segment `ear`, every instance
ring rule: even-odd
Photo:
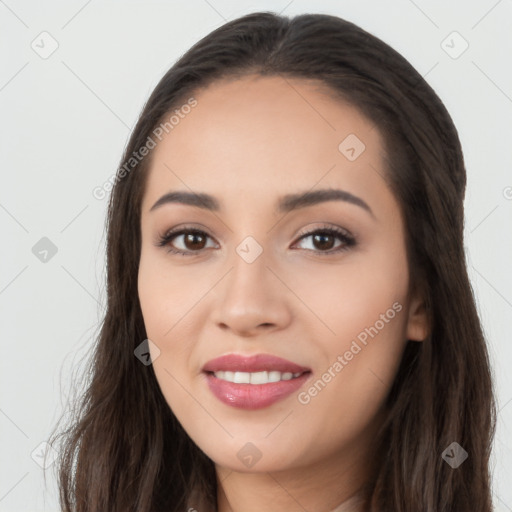
[[[429,321],[425,302],[419,293],[415,293],[412,297],[409,304],[406,334],[408,340],[417,341],[424,341],[427,337],[429,333]]]

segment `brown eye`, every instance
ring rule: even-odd
[[[346,250],[351,247],[356,245],[356,240],[347,232],[338,228],[330,226],[323,228],[303,234],[299,240],[300,241],[311,239],[310,247],[306,247],[307,250],[323,255],[328,255],[340,252]],[[336,244],[337,240],[340,243]]]
[[[183,241],[186,248],[192,250],[199,250],[203,248],[206,242],[206,237],[199,233],[189,233],[184,235]]]
[[[319,249],[326,250],[332,249],[335,243],[335,237],[330,234],[323,233],[321,234],[316,234],[312,236],[314,246]]]
[[[195,229],[183,229],[174,232],[170,232],[161,237],[158,246],[167,246],[169,252],[184,255],[194,255],[194,253],[199,253],[206,248],[207,241],[210,237],[203,231]]]

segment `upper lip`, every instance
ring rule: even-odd
[[[228,371],[250,372],[267,371],[278,371],[283,373],[288,372],[295,373],[311,371],[307,368],[285,359],[269,354],[260,354],[249,356],[245,356],[237,354],[227,354],[211,360],[206,363],[203,367],[203,371],[207,372]]]

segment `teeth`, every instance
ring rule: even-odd
[[[297,377],[301,375],[301,372],[294,373],[288,372],[271,371],[269,372],[265,371],[255,372],[243,372],[219,371],[214,373],[215,377],[224,380],[235,383],[258,384],[264,384],[273,382],[277,382],[281,380],[289,380]]]

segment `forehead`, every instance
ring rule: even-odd
[[[197,105],[190,109],[184,109],[178,123],[167,129],[153,151],[143,207],[146,211],[163,194],[171,190],[205,191],[224,199],[245,197],[247,201],[255,201],[262,208],[272,197],[315,188],[341,188],[358,195],[377,198],[383,191],[383,142],[377,128],[353,106],[333,97],[322,83],[315,81],[277,77],[264,77],[252,75],[239,79],[216,82],[194,94]]]

